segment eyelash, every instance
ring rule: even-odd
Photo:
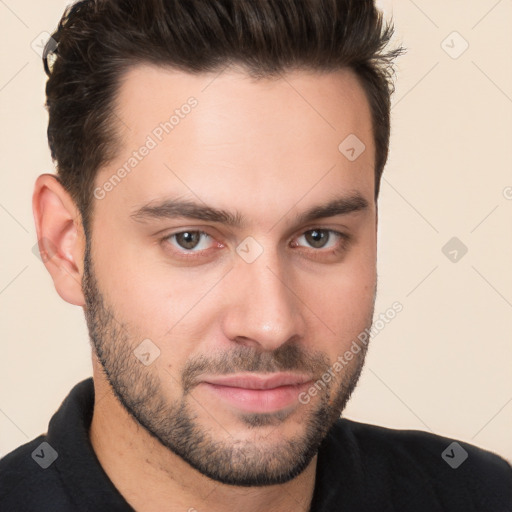
[[[310,247],[308,251],[314,259],[322,258],[326,256],[333,256],[345,250],[347,245],[351,240],[351,236],[347,234],[332,229],[316,227],[307,230],[300,234],[298,238],[314,231],[328,232],[330,237],[332,235],[338,236],[339,240],[335,247],[326,250],[321,248],[317,249]],[[205,253],[210,250],[210,248],[197,251],[192,250],[188,251],[182,247],[182,250],[171,249],[173,253],[184,259],[189,260],[197,258],[204,257]],[[171,245],[169,241],[178,235],[185,233],[197,233],[213,239],[209,234],[201,230],[194,230],[184,230],[167,235],[161,239],[161,242],[167,243]],[[327,243],[331,242],[329,239]]]

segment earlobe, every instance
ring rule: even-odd
[[[85,302],[82,291],[83,259],[85,247],[85,238],[83,233],[81,217],[78,209],[69,194],[60,183],[55,175],[49,174],[41,174],[36,181],[32,201],[33,212],[41,258],[52,278],[57,292],[66,302],[79,306],[84,306]]]

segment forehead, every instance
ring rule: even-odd
[[[329,74],[294,70],[276,78],[252,79],[245,73],[231,69],[216,73],[192,74],[153,65],[140,65],[129,70],[121,80],[115,106],[120,146],[116,159],[99,172],[94,185],[100,187],[123,167],[122,179],[109,189],[106,203],[127,209],[171,196],[194,197],[221,206],[231,205],[239,210],[253,207],[262,211],[274,204],[295,203],[309,190],[308,197],[335,192],[359,192],[372,201],[374,182],[374,148],[371,115],[365,93],[353,72],[348,69]]]

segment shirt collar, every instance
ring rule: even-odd
[[[89,438],[89,430],[92,418],[94,403],[94,386],[92,378],[88,378],[74,387],[51,419],[48,428],[47,441],[58,453],[58,463],[56,469],[67,492],[76,502],[80,509],[89,510],[134,511],[119,492],[103,469],[95,453]]]

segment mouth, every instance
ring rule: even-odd
[[[255,413],[272,413],[298,404],[298,395],[312,383],[311,376],[301,374],[283,373],[275,373],[271,374],[239,374],[207,377],[198,385],[219,399],[240,411]]]

